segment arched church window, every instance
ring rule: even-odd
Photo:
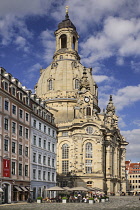
[[[87,107],[86,110],[86,114],[87,116],[91,116],[91,107]]]
[[[61,42],[61,48],[67,48],[67,36],[64,34],[60,36]]]
[[[75,79],[75,89],[79,89],[80,83],[78,79]]]
[[[85,148],[86,156],[85,154],[86,158],[92,158],[92,143],[88,142],[89,143],[86,143]]]
[[[48,84],[49,82],[48,87],[48,89],[51,90],[53,89],[52,84],[52,80],[49,80]]]
[[[76,50],[75,49],[75,46],[76,40],[74,36],[73,38],[72,49]]]
[[[62,171],[63,175],[64,173],[68,173],[69,171],[69,148],[68,144],[63,144],[62,147]]]
[[[88,142],[87,144],[86,142],[85,149],[85,172],[88,173],[92,173],[92,143]]]
[[[68,159],[69,157],[69,148],[68,144],[63,144],[62,147],[62,159]]]

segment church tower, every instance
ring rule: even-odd
[[[60,186],[77,186],[96,187],[101,188],[104,192],[108,193],[112,192],[116,193],[121,190],[125,191],[125,147],[128,143],[124,139],[120,133],[117,122],[118,119],[115,113],[115,109],[111,96],[105,112],[101,113],[98,104],[98,88],[96,83],[95,83],[91,68],[84,67],[80,62],[80,57],[78,53],[78,40],[79,36],[74,25],[69,18],[68,11],[67,9],[66,12],[65,19],[58,24],[58,28],[55,32],[56,42],[56,48],[51,65],[46,68],[40,70],[40,77],[35,88],[37,96],[44,100],[48,109],[54,114],[56,123],[58,127],[57,161],[57,165],[58,181]]]

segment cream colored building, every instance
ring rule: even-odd
[[[35,87],[37,96],[46,101],[46,105],[54,115],[58,128],[57,162],[58,181],[61,186],[84,186],[97,187],[102,189],[109,194],[112,192],[116,194],[121,191],[126,191],[125,170],[125,161],[126,145],[128,144],[120,133],[117,122],[118,122],[118,118],[115,113],[115,108],[112,101],[112,97],[111,95],[105,112],[101,113],[98,104],[98,88],[96,83],[95,83],[91,68],[84,67],[80,62],[80,57],[78,53],[78,40],[79,36],[74,25],[69,18],[67,11],[66,13],[65,20],[58,24],[58,28],[55,32],[56,42],[56,48],[51,65],[46,68],[40,70],[41,75]]]

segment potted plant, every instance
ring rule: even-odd
[[[37,203],[42,203],[42,197],[37,197]]]
[[[67,197],[62,197],[62,203],[66,203],[67,199]]]
[[[94,203],[94,199],[95,198],[91,197],[87,200],[89,200],[89,204],[93,204]]]
[[[105,202],[106,200],[106,196],[102,196],[104,197],[101,197],[101,202]]]

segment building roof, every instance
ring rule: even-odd
[[[65,19],[66,20],[61,20],[63,21],[58,24],[58,29],[65,28],[72,28],[76,30],[76,28],[69,18],[68,12],[67,14],[66,12]]]

